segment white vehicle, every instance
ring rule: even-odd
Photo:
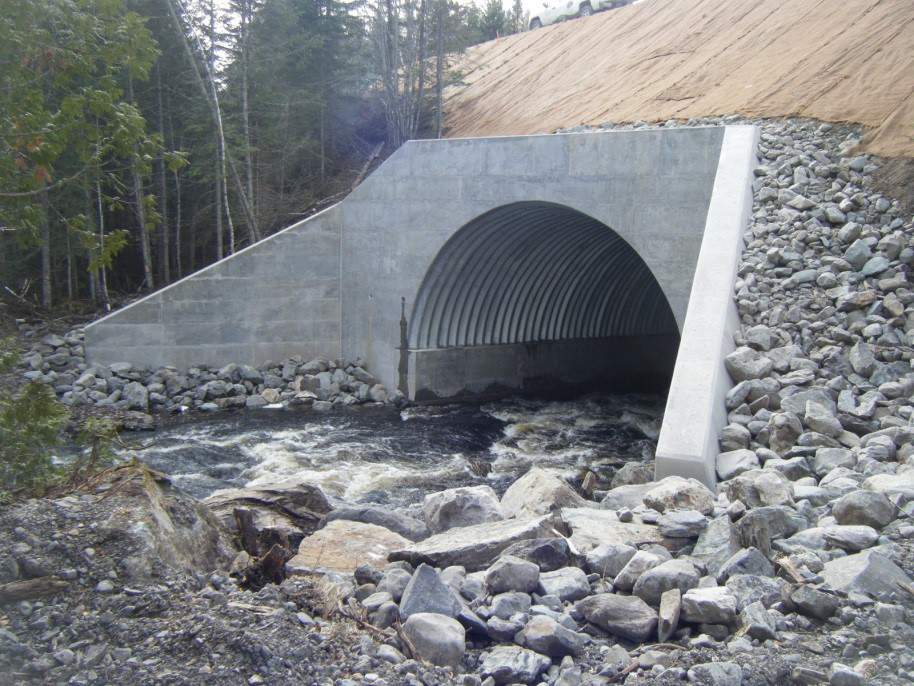
[[[565,20],[583,16],[589,16],[598,11],[620,7],[631,3],[635,0],[547,0],[543,5],[543,9],[537,13],[531,12],[530,29],[535,29]]]

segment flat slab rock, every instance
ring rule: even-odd
[[[615,512],[608,510],[600,510],[589,508],[566,508],[561,511],[561,518],[571,533],[569,540],[573,548],[579,553],[584,554],[604,543],[624,544],[636,547],[652,543],[663,544],[668,540],[659,531],[657,526],[636,521],[628,522],[621,522]]]
[[[877,596],[885,591],[896,592],[900,589],[896,582],[901,581],[909,584],[913,581],[900,567],[886,557],[880,554],[878,550],[870,549],[856,554],[838,558],[825,563],[821,574],[827,584],[835,590],[848,592],[853,591],[868,593]]]
[[[330,572],[351,575],[360,564],[368,564],[381,570],[386,564],[390,551],[403,548],[410,543],[407,539],[387,529],[376,525],[344,520],[335,520],[302,541],[299,546],[298,554],[286,563],[287,574],[322,574]]]
[[[391,562],[403,560],[415,566],[423,563],[436,567],[462,566],[469,572],[480,571],[489,567],[505,549],[518,541],[555,536],[550,515],[536,518],[513,519],[450,529],[420,542],[411,544],[403,539],[405,544],[391,548],[388,558]]]

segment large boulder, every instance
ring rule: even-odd
[[[565,538],[550,538],[532,539],[519,541],[505,549],[504,554],[511,555],[526,561],[531,562],[538,566],[541,572],[553,571],[567,565],[571,555],[570,548]]]
[[[604,577],[616,577],[622,569],[637,552],[636,548],[627,544],[607,542],[595,547],[584,556],[589,571]]]
[[[509,591],[518,591],[529,593],[536,589],[540,576],[540,568],[535,564],[511,555],[503,555],[486,571],[485,582],[492,595]]]
[[[532,618],[528,621],[523,630],[525,645],[539,653],[553,657],[562,657],[566,655],[575,655],[580,652],[584,645],[584,639],[577,633],[563,626],[549,616],[539,615]]]
[[[635,642],[645,642],[656,633],[658,621],[658,615],[648,604],[638,597],[605,593],[591,596],[577,603],[577,608],[586,619],[610,634]]]
[[[469,573],[486,569],[511,545],[524,540],[555,536],[549,515],[537,518],[513,519],[451,529],[420,542],[404,545],[392,549],[388,557],[390,561],[404,560],[415,566],[423,562],[436,567],[463,566]]]
[[[709,588],[694,588],[687,591],[682,598],[681,618],[685,621],[695,623],[719,624],[730,625],[735,621],[737,613],[737,601],[735,596],[727,589],[723,587],[711,587]]]
[[[877,474],[869,477],[863,483],[863,489],[884,495],[898,506],[902,506],[914,500],[914,470],[896,474]]]
[[[505,513],[493,489],[486,485],[471,487],[460,487],[426,495],[423,511],[426,524],[430,533],[437,534],[456,527],[466,527],[505,519]]]
[[[838,591],[867,593],[875,596],[887,592],[894,593],[898,591],[897,582],[913,583],[909,576],[897,565],[875,549],[869,549],[856,554],[840,557],[825,563],[821,575],[828,585]]]
[[[287,574],[323,574],[329,572],[344,574],[352,574],[359,565],[366,564],[382,570],[391,551],[401,549],[409,545],[409,541],[398,534],[380,526],[345,520],[336,520],[302,540],[298,549],[298,554],[286,563]]]
[[[669,509],[674,510],[696,510],[707,516],[713,513],[714,505],[714,495],[706,486],[696,479],[688,479],[677,476],[671,476],[656,482],[650,490],[646,492],[643,498],[644,504],[662,513]]]
[[[588,508],[566,508],[561,511],[561,519],[570,532],[569,540],[573,549],[580,553],[585,554],[600,545],[606,543],[623,544],[637,546],[654,543],[661,544],[667,541],[656,526],[638,521],[622,522],[614,511],[606,510],[599,510]]]
[[[500,685],[517,683],[528,684],[535,683],[537,679],[551,664],[551,660],[547,657],[530,650],[514,646],[497,646],[483,656],[480,667],[481,675],[485,678],[491,677],[495,683]]]
[[[541,595],[548,595],[557,597],[562,601],[574,601],[585,597],[590,594],[590,586],[584,571],[576,567],[567,567],[553,571],[541,574],[537,591]]]
[[[513,483],[507,490],[500,501],[505,514],[510,517],[535,516],[547,514],[555,510],[567,507],[584,507],[588,502],[579,495],[561,478],[553,472],[540,468],[532,468],[522,477]]]
[[[880,529],[890,523],[896,517],[897,509],[893,503],[881,493],[863,490],[858,490],[844,495],[832,504],[832,514],[840,525],[862,525]]]
[[[319,523],[318,528],[322,528],[332,521],[339,520],[346,520],[378,525],[390,530],[411,541],[421,541],[429,536],[429,532],[424,522],[394,510],[376,505],[354,505],[337,508],[328,513]]]
[[[674,559],[665,562],[642,573],[634,585],[631,593],[653,606],[659,606],[660,600],[664,592],[675,588],[684,593],[698,585],[700,575],[694,566],[688,560]]]
[[[241,489],[227,489],[218,491],[203,501],[237,537],[246,551],[253,556],[262,556],[276,543],[289,550],[295,550],[304,537],[314,532],[318,527],[322,517],[331,511],[331,505],[319,488],[299,479],[286,479]]]
[[[615,486],[606,494],[600,504],[601,508],[609,510],[619,510],[624,508],[633,509],[642,506],[644,495],[654,487],[654,483],[639,483],[635,484],[631,484]]]
[[[422,563],[415,571],[402,594],[399,605],[399,615],[402,621],[418,613],[431,613],[453,617],[457,617],[463,606],[459,597],[450,586],[445,583],[434,569]]]
[[[434,665],[456,668],[460,665],[465,651],[465,630],[457,620],[447,616],[431,613],[418,613],[410,616],[402,625],[402,630],[417,653],[419,658]]]

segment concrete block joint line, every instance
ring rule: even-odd
[[[673,378],[657,452],[657,477],[678,473],[713,484],[717,434],[727,421],[723,400],[731,384],[722,366],[739,320],[730,294],[751,202],[751,180],[757,137],[755,126],[726,126],[408,142],[342,202],[86,327],[86,355],[92,363],[128,362],[143,367],[233,363],[256,364],[293,355],[363,357],[369,370],[388,388],[398,387],[413,400],[438,400],[584,384],[596,380],[618,385]]]

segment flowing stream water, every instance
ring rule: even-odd
[[[533,465],[555,469],[572,481],[580,480],[588,468],[597,474],[601,487],[606,489],[615,470],[626,462],[652,459],[663,410],[663,396],[591,394],[570,400],[544,400],[516,397],[481,403],[410,407],[401,410],[385,407],[346,408],[327,413],[298,410],[263,410],[205,415],[169,420],[154,433],[154,443],[135,455],[151,467],[169,475],[178,486],[200,498],[226,487],[252,486],[287,477],[300,477],[321,488],[334,503],[376,503],[411,511],[421,506],[425,494],[456,486],[489,484],[500,494]]]

